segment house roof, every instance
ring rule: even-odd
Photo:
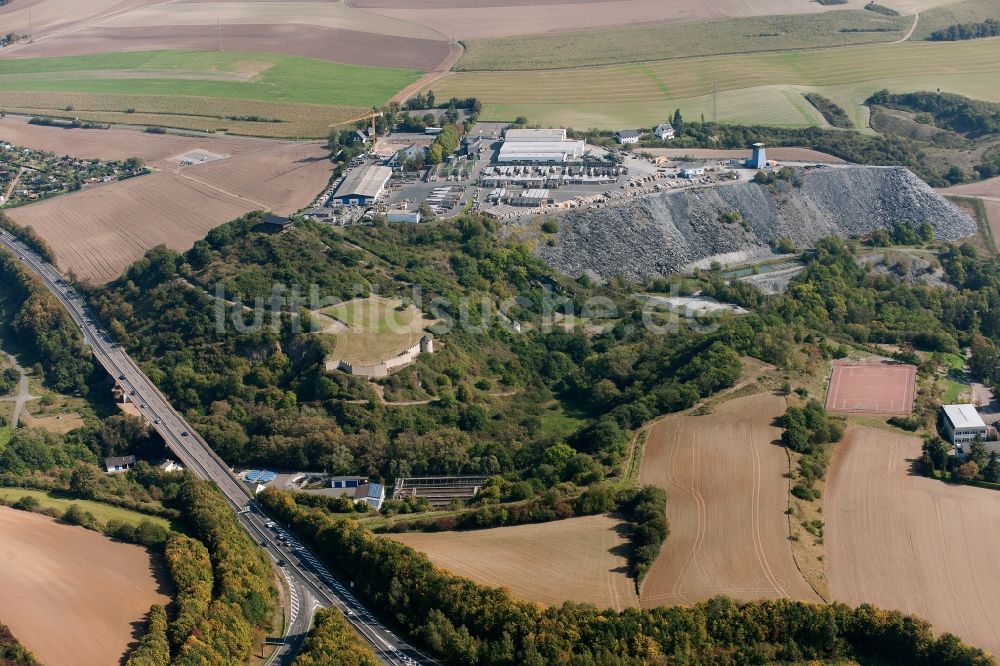
[[[673,128],[671,123],[664,123],[657,126],[655,130],[672,130]]]
[[[133,465],[136,461],[136,455],[127,455],[129,456],[113,457],[104,458],[106,468],[112,468],[127,465]]]
[[[354,196],[364,196],[368,198],[374,198],[379,195],[392,174],[392,170],[388,167],[378,166],[372,166],[365,168],[354,169],[349,173],[335,193],[335,197]]]
[[[639,132],[635,130],[624,130],[617,132],[616,136],[623,138],[637,138],[641,136]]]
[[[385,495],[385,489],[383,485],[378,483],[368,483],[358,487],[354,494],[355,499],[371,498],[372,499],[383,499]]]
[[[944,405],[942,408],[949,420],[955,428],[985,428],[986,425],[978,413],[974,405],[968,404],[960,404],[956,405]]]

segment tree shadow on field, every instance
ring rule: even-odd
[[[613,573],[620,573],[625,575],[629,578],[634,578],[634,573],[629,565],[633,557],[633,549],[630,540],[632,529],[631,523],[627,522],[624,516],[620,514],[611,514],[612,517],[620,521],[612,529],[623,541],[608,550],[609,553],[620,558],[624,561],[623,565],[609,569]]]
[[[127,646],[125,651],[118,662],[119,666],[125,666],[131,654],[138,646],[140,640],[145,633],[148,621],[148,612],[143,617],[130,623],[131,631],[131,640]]]

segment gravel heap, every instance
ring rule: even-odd
[[[860,236],[905,222],[914,225],[930,222],[938,239],[950,241],[973,235],[977,230],[975,222],[904,167],[848,167],[798,171],[798,187],[782,181],[770,186],[751,183],[735,183],[637,198],[599,208],[572,211],[559,216],[559,233],[553,246],[539,242],[534,253],[557,269],[574,277],[586,272],[593,277],[606,278],[618,275],[639,281],[699,266],[707,267],[712,261],[733,264],[771,255],[771,246],[779,239],[789,237],[799,249],[812,246],[819,238],[835,235],[845,237]],[[740,221],[724,221],[723,214],[738,212]]]

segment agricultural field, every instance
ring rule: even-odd
[[[0,615],[20,641],[44,663],[101,666],[118,663],[132,641],[135,622],[141,624],[151,604],[166,604],[171,601],[160,564],[143,548],[113,541],[96,532],[55,522],[47,516],[0,507],[0,533],[4,534],[3,547],[4,566],[0,568],[0,584],[5,592],[0,597]]]
[[[164,170],[136,179],[110,184],[11,210],[9,215],[19,224],[34,227],[55,249],[58,265],[86,283],[102,284],[117,278],[125,267],[156,245],[163,244],[183,251],[212,228],[254,210],[270,210],[283,215],[308,205],[328,184],[333,167],[323,146],[314,142],[299,143],[216,137],[199,142],[196,138],[149,135],[128,130],[68,130],[45,128],[59,136],[30,132],[41,141],[62,142],[67,151],[93,151],[94,132],[105,132],[112,138],[105,151],[127,150],[127,136],[135,135],[134,151],[151,156]],[[207,153],[221,152],[220,159],[183,166],[176,159],[199,148]],[[80,145],[74,145],[74,137],[80,137]]]
[[[110,520],[119,520],[132,525],[138,525],[141,521],[146,520],[168,529],[173,527],[167,519],[161,517],[149,515],[99,502],[79,499],[54,492],[33,489],[0,487],[0,499],[13,503],[23,497],[28,496],[32,497],[39,502],[39,509],[51,508],[64,512],[71,504],[75,504],[83,510],[91,513],[100,523],[106,523]]]
[[[334,335],[335,345],[332,356],[353,363],[378,362],[391,358],[417,343],[424,334],[424,329],[433,324],[432,320],[425,319],[420,311],[410,304],[401,310],[402,301],[375,296],[364,299],[355,299],[312,313],[322,333]]]
[[[873,91],[884,87],[897,91],[937,89],[990,101],[1000,101],[1000,88],[994,85],[1000,59],[1000,39],[947,43],[920,42],[826,50],[705,57],[682,60],[588,68],[522,72],[460,72],[433,83],[434,92],[440,97],[475,96],[485,102],[484,119],[510,119],[522,114],[532,122],[583,127],[614,128],[655,125],[679,107],[688,118],[712,117],[712,81],[716,81],[719,121],[779,125],[822,125],[826,123],[801,95],[815,90],[842,106],[858,127],[865,127],[862,103]]]
[[[994,654],[1000,653],[1000,582],[989,574],[1000,556],[1000,494],[993,490],[945,483],[917,475],[913,468],[921,453],[921,439],[880,429],[852,426],[834,454],[825,501],[827,564],[832,598],[852,605],[867,602],[912,613],[930,621],[937,632],[948,631]]]
[[[901,40],[913,23],[913,17],[889,17],[863,10],[850,11],[833,11],[817,15],[791,15],[712,20],[693,25],[671,23],[611,29],[491,39],[471,40],[466,45],[466,53],[457,66],[457,70],[474,71],[551,69],[652,61],[700,56],[829,47]]]
[[[420,77],[420,71],[413,69],[361,67],[292,56],[249,52],[148,51],[24,59],[0,59],[0,91],[72,92],[111,95],[137,95],[188,96],[341,106],[369,106],[383,104],[397,91]]]
[[[965,1],[950,3],[921,12],[919,21],[912,39],[925,39],[936,30],[944,29],[954,24],[974,22],[979,22],[989,18],[1000,18],[1000,11],[995,0],[963,0]]]
[[[831,7],[801,0],[763,0],[756,2],[741,0],[723,0],[707,3],[696,0],[679,0],[668,2],[657,0],[547,0],[527,4],[519,0],[488,0],[484,2],[464,0],[349,0],[350,5],[382,16],[395,18],[432,27],[449,38],[465,40],[605,28],[619,26],[645,25],[662,22],[693,22],[720,18],[793,14],[819,14],[825,12],[864,8],[863,0],[850,0],[847,4]],[[930,0],[925,4],[941,4],[941,0]]]
[[[628,546],[621,521],[605,514],[542,523],[464,532],[412,533],[392,535],[394,539],[425,553],[436,566],[484,584],[506,587],[518,598],[554,606],[570,601],[617,609],[638,605],[634,581],[626,575]]]
[[[723,593],[737,599],[786,598],[820,601],[818,597],[796,568],[789,539],[788,508],[788,458],[780,442],[781,431],[773,422],[786,411],[784,398],[770,394],[759,394],[725,401],[710,414],[702,416],[682,414],[668,416],[651,427],[641,465],[639,483],[661,487],[667,492],[670,535],[642,585],[641,600],[644,607],[695,603]]]

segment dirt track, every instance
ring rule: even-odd
[[[655,156],[674,158],[689,156],[701,159],[737,159],[750,157],[750,150],[746,149],[742,150],[683,148],[644,148],[639,152],[647,152]],[[828,154],[806,148],[792,147],[768,147],[766,151],[768,158],[782,161],[810,161],[834,164],[845,164],[844,160]]]
[[[320,143],[296,143],[213,137],[204,140],[164,135],[153,137],[169,139],[166,145],[146,139],[143,134],[126,130],[94,130],[99,136],[52,128],[41,128],[64,140],[80,137],[80,147],[65,143],[65,152],[84,151],[102,135],[115,138],[103,149],[109,153],[127,149],[127,138],[136,137],[135,151],[154,157],[150,162],[170,170],[115,183],[101,185],[8,211],[8,215],[20,225],[33,227],[55,250],[58,266],[90,284],[102,284],[117,278],[126,266],[160,243],[184,251],[212,228],[254,210],[269,210],[285,215],[309,204],[329,182],[332,166]],[[210,151],[233,149],[233,157],[183,167],[166,158],[198,146]],[[36,148],[39,144],[24,142]]]
[[[670,535],[643,584],[641,599],[643,607],[692,603],[723,594],[742,600],[785,597],[814,601],[821,601],[799,572],[793,560],[786,514],[788,491],[788,459],[780,443],[780,430],[771,423],[785,411],[785,399],[769,394],[760,394],[723,402],[713,414],[703,416],[673,415],[658,422],[650,432],[640,471],[640,483],[660,486],[667,492]]]
[[[921,441],[917,438],[854,425],[836,450],[827,486],[825,535],[830,589],[835,600],[853,605],[865,602],[918,615],[934,624],[936,632],[949,631],[979,647],[1000,655],[1000,581],[994,573],[1000,557],[1000,493],[988,489],[950,485],[911,473],[911,462],[920,456]]]
[[[171,601],[153,574],[160,566],[153,563],[148,552],[136,546],[114,542],[95,532],[76,527],[59,524],[46,516],[0,507],[0,590],[0,616],[22,643],[47,665],[102,666],[117,664],[133,639],[133,631],[139,628],[151,603],[167,604]]]
[[[394,539],[426,553],[434,564],[456,574],[490,585],[508,587],[518,598],[557,606],[567,600],[620,609],[638,604],[633,581],[625,574],[627,563],[623,552],[627,547],[625,538],[617,531],[620,521],[604,515],[598,515],[537,524],[463,532],[393,534]]]

